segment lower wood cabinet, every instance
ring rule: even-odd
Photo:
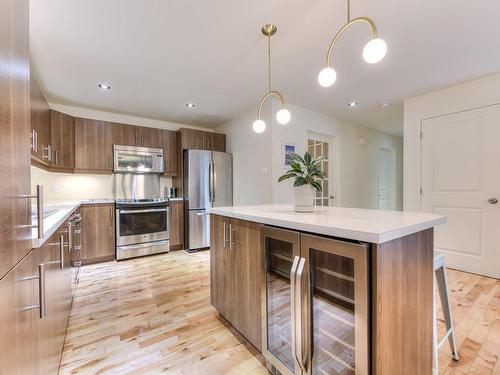
[[[81,256],[82,264],[88,264],[112,260],[115,258],[115,221],[114,204],[97,204],[93,205],[82,205],[80,209],[82,219],[81,224]]]
[[[0,374],[10,375],[57,374],[60,362],[72,300],[71,268],[67,226],[65,223],[41,248],[33,249],[0,281],[0,327],[2,334],[0,338]]]
[[[261,350],[261,334],[262,330],[261,313],[261,289],[263,282],[263,260],[261,247],[260,232],[261,225],[257,223],[223,217],[211,214],[211,304],[249,341],[258,349]]]
[[[169,202],[169,224],[170,250],[179,250],[183,249],[184,219],[184,205],[182,200],[173,200]]]
[[[38,270],[35,264],[35,250],[33,250],[20,261],[0,282],[0,328],[1,332],[0,341],[0,374],[10,374],[29,375],[37,373],[38,345],[38,338],[39,310],[31,307],[39,305],[38,290],[38,280],[31,278],[38,275]]]
[[[44,287],[45,302],[44,304],[45,316],[38,321],[38,360],[39,374],[57,374],[65,337],[72,299],[72,289],[70,256],[68,240],[68,230],[67,225],[63,225],[43,246],[42,248],[34,250],[36,254],[35,258],[37,267],[39,263],[44,265]]]

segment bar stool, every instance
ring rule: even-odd
[[[438,343],[437,332],[437,317],[435,296],[434,292],[434,301],[433,322],[434,326],[433,333],[433,371],[434,375],[438,375],[438,350],[444,343],[448,338],[448,340],[452,354],[452,358],[457,361],[460,359],[456,347],[453,326],[451,310],[449,302],[447,280],[445,269],[445,260],[443,254],[435,254],[434,261],[434,272],[439,294],[446,327],[446,333],[442,339]]]

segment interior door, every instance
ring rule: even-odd
[[[368,346],[369,337],[368,318],[368,273],[367,269],[368,245],[340,241],[327,238],[301,234],[301,256],[305,263],[297,269],[295,286],[296,298],[296,329],[301,339],[296,342],[298,356],[307,370],[307,375],[316,374],[334,375],[338,374],[353,375],[369,375]]]
[[[500,138],[500,105],[487,107],[439,117],[422,121],[422,188],[421,205],[422,211],[433,212],[447,216],[447,223],[439,226],[435,230],[435,248],[445,254],[447,265],[453,268],[498,278],[500,277],[500,231],[498,226],[500,222],[500,180],[500,148],[497,143]]]
[[[227,153],[213,151],[212,178],[212,203],[213,207],[219,207],[232,206],[233,202],[232,195],[232,155]]]
[[[377,208],[380,210],[391,210],[395,209],[393,196],[394,176],[393,170],[394,162],[394,150],[390,148],[380,147],[378,151],[377,183]]]
[[[335,206],[335,187],[334,183],[335,179],[334,172],[335,172],[334,165],[335,160],[334,159],[335,154],[334,151],[334,137],[312,132],[308,132],[308,151],[312,156],[313,158],[324,157],[324,159],[321,163],[321,168],[326,174],[325,179],[320,182],[322,186],[322,192],[316,191],[316,195],[315,204],[318,206]]]

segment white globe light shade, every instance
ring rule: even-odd
[[[266,127],[266,125],[264,121],[260,119],[254,121],[252,127],[255,133],[261,133],[265,131]]]
[[[385,56],[387,52],[387,45],[385,41],[379,38],[375,38],[368,42],[365,46],[363,50],[363,57],[366,62],[372,64],[377,63],[382,60]]]
[[[332,86],[335,82],[337,77],[336,71],[332,68],[331,67],[327,67],[323,69],[322,69],[318,75],[318,80],[319,84],[323,87],[328,87]]]
[[[282,108],[277,112],[276,117],[277,122],[284,125],[284,124],[288,124],[290,122],[291,116],[290,112],[285,108]]]

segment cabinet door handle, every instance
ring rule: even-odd
[[[234,240],[235,234],[236,229],[234,228],[233,224],[229,224],[229,247],[230,251],[232,251],[234,250],[234,246],[237,244]]]
[[[43,194],[43,185],[36,185],[37,191],[35,195],[24,195],[20,196],[21,198],[36,199],[37,201],[37,224],[33,225],[29,224],[22,227],[31,228],[37,228],[38,230],[37,238],[41,240],[44,236],[43,207],[44,203]]]
[[[226,223],[224,220],[223,225],[223,248],[226,248],[226,241],[227,243],[226,234]]]
[[[60,242],[59,246],[60,250],[60,269],[63,269],[64,267],[64,235],[60,235]]]
[[[38,152],[38,132],[36,131],[34,131],[35,141],[35,150],[33,151]]]
[[[35,145],[36,139],[35,133],[36,133],[34,129],[32,129],[30,136],[30,147],[33,152],[37,151]]]
[[[59,164],[58,159],[58,151],[57,149],[55,150],[54,151],[55,164],[57,165]]]
[[[72,250],[72,223],[70,222],[67,223],[68,237],[68,249],[70,253]]]
[[[39,295],[40,319],[42,319],[46,317],[46,310],[45,285],[45,264],[39,264],[38,269],[39,267]]]
[[[112,227],[113,223],[113,207],[110,207],[110,224]]]
[[[144,145],[144,136],[145,135],[141,134],[141,145]]]

